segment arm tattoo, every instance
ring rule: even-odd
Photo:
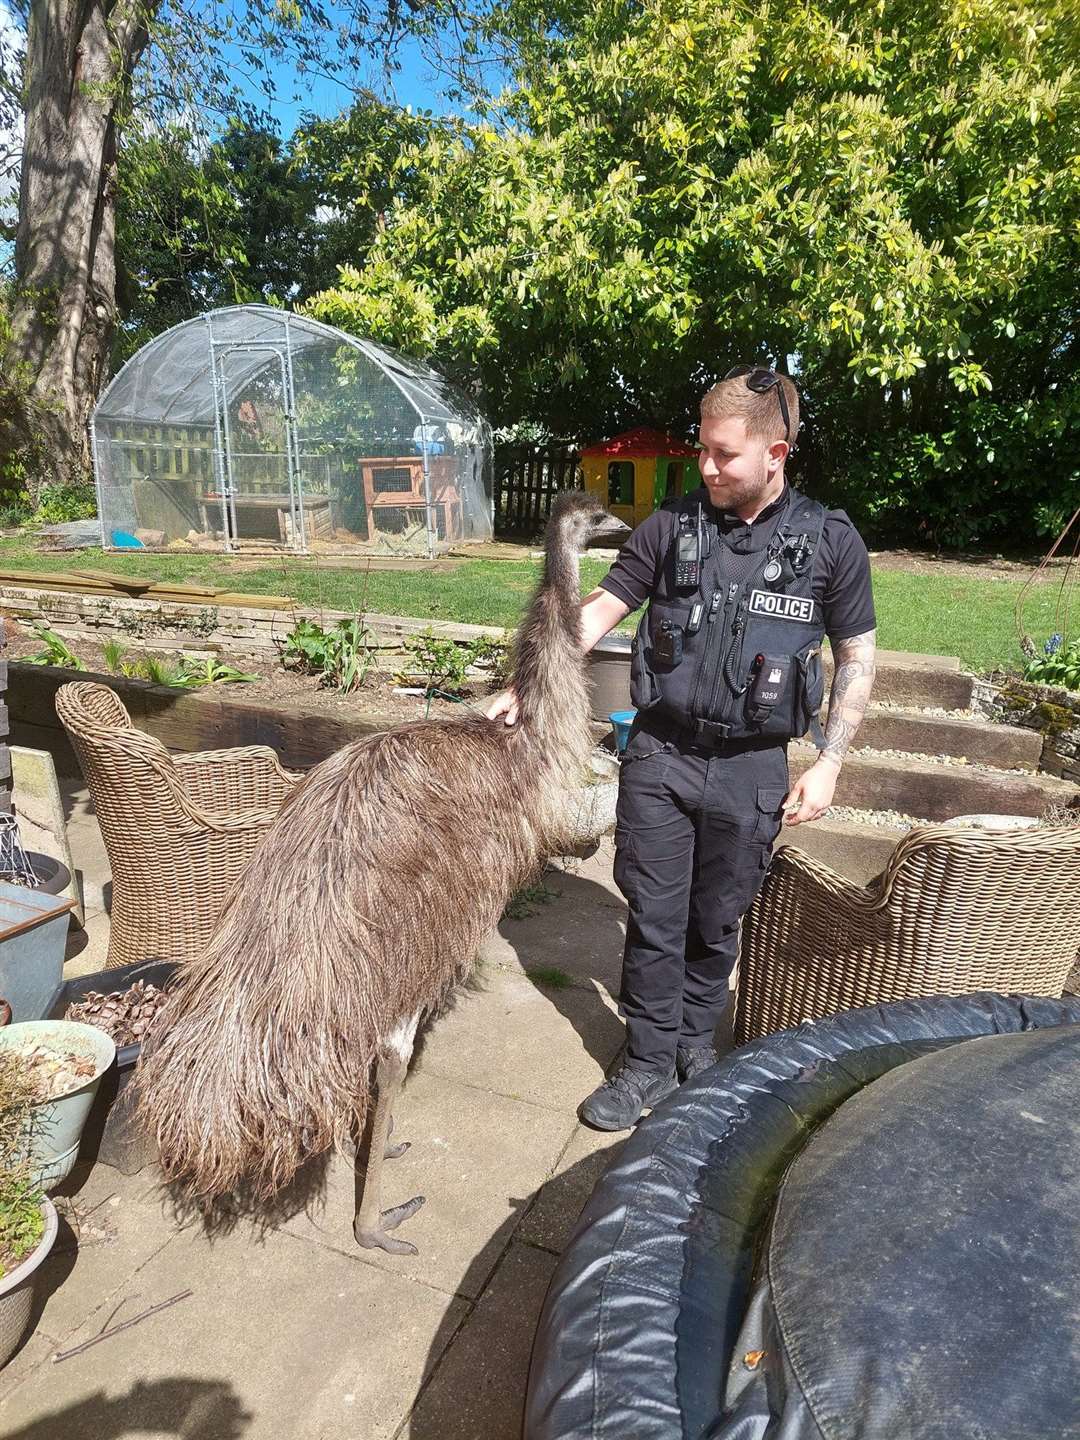
[[[875,673],[875,653],[876,631],[872,630],[834,643],[834,669],[825,734],[825,744],[820,754],[841,765],[863,718],[869,699]]]

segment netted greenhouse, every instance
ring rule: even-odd
[[[93,450],[103,544],[309,552],[366,549],[431,555],[460,542],[488,540],[493,532],[491,428],[468,396],[423,363],[297,314],[257,304],[215,310],[158,335],[125,364],[104,392],[93,417]]]

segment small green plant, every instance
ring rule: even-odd
[[[18,1266],[35,1248],[42,1238],[44,1227],[41,1190],[32,1183],[27,1155],[35,1114],[33,1089],[16,1049],[0,1049],[0,1279]]]
[[[44,647],[35,654],[26,658],[26,663],[38,665],[46,665],[73,669],[79,671],[86,671],[88,667],[70,648],[66,642],[55,632],[42,625],[36,625],[33,631]]]
[[[375,653],[369,633],[359,618],[338,621],[328,629],[309,619],[299,620],[286,638],[281,655],[283,666],[319,677],[322,684],[343,694],[350,693],[363,685],[375,663]]]
[[[505,642],[482,636],[467,642],[439,638],[427,632],[405,641],[404,649],[411,662],[406,664],[398,678],[401,682],[419,675],[424,676],[426,693],[459,698],[468,691],[469,670],[484,669],[494,680],[504,676],[507,664],[507,647]]]
[[[1030,659],[1023,672],[1023,678],[1049,685],[1055,685],[1080,692],[1080,640],[1074,640],[1065,645],[1060,634],[1054,634],[1046,643],[1043,654]]]
[[[141,673],[151,684],[169,686],[178,686],[182,684],[179,667],[161,657],[147,656],[141,662]]]
[[[29,520],[33,510],[29,492],[25,490],[5,490],[0,496],[0,528],[14,528],[24,526]]]
[[[548,989],[559,990],[568,988],[573,985],[573,978],[559,967],[530,967],[527,972],[530,979],[536,984]]]
[[[94,517],[97,513],[96,491],[93,483],[72,485],[45,485],[39,493],[37,505],[30,519],[31,523],[37,525],[50,525]]]
[[[173,682],[186,687],[195,688],[221,683],[250,683],[258,680],[259,676],[243,672],[232,666],[219,662],[211,657],[198,660],[186,657],[180,663],[177,681]]]
[[[115,674],[123,673],[126,652],[120,641],[112,640],[106,642],[103,646],[103,656],[104,662],[110,672]]]
[[[508,902],[503,912],[503,919],[519,920],[529,918],[538,913],[541,906],[549,903],[560,896],[562,892],[547,885],[547,877],[549,872],[545,871],[537,880],[522,887]]]

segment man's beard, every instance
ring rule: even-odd
[[[727,489],[719,504],[724,510],[733,511],[755,504],[765,495],[770,482],[768,457],[762,456],[756,475],[742,480],[735,486]]]

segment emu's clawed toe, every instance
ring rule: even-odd
[[[425,1202],[425,1196],[418,1196],[405,1203],[382,1212],[377,1227],[361,1227],[358,1220],[354,1223],[354,1238],[359,1246],[369,1249],[378,1248],[393,1254],[418,1254],[417,1248],[409,1242],[396,1239],[388,1233],[415,1214]]]
[[[384,1159],[394,1159],[399,1158],[405,1154],[410,1148],[411,1142],[406,1141],[395,1145],[387,1145],[384,1151]]]
[[[399,1158],[405,1154],[410,1148],[411,1142],[405,1141],[395,1145],[387,1144],[384,1150],[384,1159],[394,1159]],[[392,1116],[389,1123],[388,1135],[393,1133],[394,1125]]]

